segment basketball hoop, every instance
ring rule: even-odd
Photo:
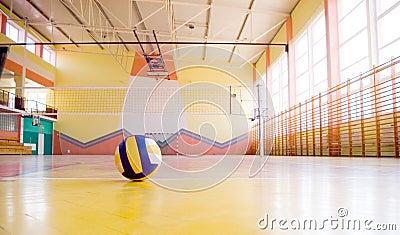
[[[32,115],[32,126],[40,126],[40,116],[38,115]]]

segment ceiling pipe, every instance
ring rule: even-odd
[[[247,46],[282,46],[286,47],[288,44],[278,43],[263,43],[241,42],[209,42],[189,41],[159,41],[158,44],[175,45],[224,45]],[[112,41],[110,42],[74,42],[76,43],[68,42],[46,42],[24,43],[0,43],[0,46],[15,46],[36,45],[69,45],[73,44],[84,45],[94,45],[98,44],[107,45],[112,45],[123,44],[119,41]],[[141,44],[146,45],[154,45],[157,43],[150,41],[141,42],[133,41],[125,41],[124,43],[128,45],[136,45]]]

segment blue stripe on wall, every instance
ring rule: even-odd
[[[190,131],[186,129],[180,129],[179,131],[172,135],[167,139],[163,141],[157,141],[157,144],[162,148],[167,147],[170,143],[176,139],[176,136],[181,135],[186,136],[193,139],[220,149],[225,149],[240,142],[244,141],[248,139],[248,133],[243,134],[232,139],[224,142],[223,143],[213,140]],[[128,131],[124,129],[121,129],[108,134],[103,136],[92,140],[88,142],[82,142],[67,135],[60,132],[60,139],[67,142],[80,148],[86,149],[102,143],[104,142],[120,136],[131,136],[132,134]]]

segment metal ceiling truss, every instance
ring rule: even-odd
[[[112,35],[114,33],[118,33],[121,35],[132,35],[132,30],[128,28],[118,27],[113,28],[110,26],[104,26],[100,29],[99,27],[92,25],[87,25],[83,26],[79,24],[58,23],[54,22],[49,23],[44,21],[31,21],[31,20],[26,23],[30,26],[51,26],[55,28],[65,27],[69,27],[72,29],[90,30],[99,34],[103,34],[104,36],[108,35]],[[286,18],[274,26],[255,38],[253,41],[258,41],[262,37],[276,28],[286,21]],[[226,42],[227,40],[223,38],[215,37],[222,33],[226,28],[225,28],[213,34],[213,42]],[[136,29],[137,34],[140,36],[152,36],[152,30],[147,30]],[[195,41],[202,40],[197,37],[180,35],[178,39]],[[157,31],[157,35],[163,37],[169,37],[170,33],[166,31]],[[15,21],[25,21],[22,19],[9,19]],[[65,35],[66,39],[72,38],[68,35]],[[75,45],[79,47],[79,42]],[[210,35],[210,31],[208,31],[208,35]],[[180,21],[179,24],[183,24]]]
[[[128,61],[127,56],[130,50],[127,45],[124,41],[119,33],[115,31],[115,27],[104,7],[103,7],[99,1],[95,0],[71,0],[67,1],[63,0],[58,0],[66,9],[78,23],[80,26],[101,49],[105,49],[112,55],[125,71],[127,71]],[[120,42],[118,44],[104,44],[105,42],[109,42],[114,41]],[[111,30],[104,31],[105,26]],[[95,25],[90,28],[86,25]],[[102,46],[107,45],[107,47]]]
[[[115,28],[115,27],[111,20],[108,16],[105,11],[101,5],[98,1],[99,0],[94,0],[94,2],[102,14],[105,18],[108,24],[113,28]],[[116,36],[119,40],[120,41],[122,42],[126,50],[129,52],[129,49],[125,43],[124,45],[124,41],[121,37],[118,32],[114,32]]]
[[[40,14],[45,21],[35,21],[23,19],[8,19],[11,20],[23,20],[28,26],[33,28],[37,25],[49,26],[62,34],[69,42],[53,42],[53,38],[47,43],[34,43],[38,45],[74,45],[78,47],[81,45],[96,45],[112,54],[125,70],[130,51],[133,48],[128,45],[139,45],[139,41],[125,41],[124,38],[130,38],[134,30],[137,34],[142,36],[144,40],[141,44],[149,47],[151,51],[150,54],[154,53],[158,49],[161,55],[161,48],[166,45],[174,45],[176,50],[180,45],[203,45],[202,59],[205,60],[207,56],[207,45],[233,45],[229,60],[230,63],[238,46],[286,46],[286,44],[262,43],[256,42],[278,27],[289,17],[288,13],[279,11],[269,10],[256,11],[254,8],[255,0],[251,0],[247,8],[233,6],[228,4],[224,5],[217,4],[210,0],[205,3],[200,3],[166,0],[128,0],[129,17],[128,22],[122,20],[109,9],[100,0],[58,0],[77,23],[73,24],[56,22],[31,0],[26,0],[27,3]],[[241,26],[234,42],[227,42],[225,39],[217,37],[229,26],[212,33],[213,42],[209,42],[210,32],[212,22],[211,15],[212,9],[224,9],[239,10],[243,11],[245,15]],[[284,16],[284,19],[275,25],[253,39],[252,35],[244,41],[242,40],[243,32],[249,21],[252,22],[252,14]],[[163,10],[166,12],[170,29],[165,31],[157,31],[157,36],[171,39],[167,41],[160,41],[158,45],[150,40],[151,35],[156,33],[151,30],[148,30],[145,23],[151,18]],[[201,27],[205,28],[204,38],[187,35],[178,35],[177,33],[182,27],[186,26],[204,13],[206,14],[206,22],[201,24],[196,24],[196,27]],[[196,14],[184,21],[176,21],[175,17],[174,6],[179,6],[198,7]],[[161,5],[143,18],[141,14],[138,4],[157,3]],[[76,38],[71,38],[72,31],[68,33],[65,31],[68,26],[70,29],[80,29],[82,33],[82,41],[77,43]],[[18,45],[30,45],[26,43],[21,43],[1,44],[0,45],[5,45],[9,46]],[[93,42],[85,41],[83,35],[87,34]],[[250,60],[251,60],[261,55],[258,51]],[[136,14],[136,21],[134,22],[134,14]],[[189,40],[181,42],[177,40]],[[115,27],[116,23],[119,27]]]
[[[254,9],[250,11],[253,13],[265,15],[278,15],[286,17],[290,16],[288,15],[290,14],[285,12],[274,10],[254,10]],[[198,7],[208,7],[210,3],[196,3],[190,2],[176,1],[172,1],[168,0],[172,5],[176,5]],[[213,3],[213,8],[218,8],[236,10],[241,10],[245,12],[249,12],[248,8],[239,7],[231,5],[220,5]],[[162,3],[162,0],[135,0],[136,2],[149,3]]]
[[[171,32],[172,36],[170,42],[176,41],[174,42],[178,42],[176,32],[181,28],[185,26],[201,15],[206,11],[210,9],[211,5],[209,5],[207,6],[195,15],[190,18],[176,27],[177,23],[174,18],[172,14],[172,18],[171,21],[173,28]],[[175,43],[171,43],[169,44],[175,45],[175,49],[177,49],[177,45],[180,45]],[[159,43],[163,46],[160,47],[162,47],[168,44],[165,43]],[[150,53],[153,53],[157,50],[154,50]],[[179,50],[174,50],[177,51]]]
[[[78,23],[82,25],[86,25],[87,23],[85,17],[84,19],[85,14],[82,13],[84,12],[79,12],[79,10],[75,8],[75,7],[72,3],[72,1],[68,2],[67,2],[63,0],[59,0],[59,1],[65,8],[70,14]],[[104,47],[100,44],[98,42],[96,38],[97,34],[88,29],[85,29],[85,30],[88,34],[98,46],[102,49],[104,49]],[[90,10],[89,12],[89,17],[90,15]],[[91,17],[88,18],[91,19]],[[79,0],[81,1],[83,0]]]
[[[29,4],[33,8],[46,20],[51,23],[52,21],[52,19],[48,16],[31,0],[26,0]],[[56,26],[55,28],[65,37],[70,41],[70,42],[75,43],[74,40],[63,30],[60,27]],[[79,45],[75,44],[74,45],[78,47],[78,46]],[[28,25],[30,25],[29,22],[28,20]],[[50,40],[46,39],[49,41],[52,41]]]

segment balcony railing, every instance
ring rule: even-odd
[[[34,114],[38,114],[49,117],[55,119],[57,119],[57,110],[55,107],[33,100],[29,100],[24,97],[20,97],[15,95],[15,94],[5,90],[0,89],[0,105],[6,106],[11,109],[14,109],[24,111],[28,113]]]

